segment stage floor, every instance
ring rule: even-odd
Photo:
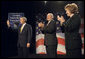
[[[46,56],[48,55],[42,54],[32,54],[27,58],[50,58]],[[57,55],[57,58],[69,58],[65,55]],[[7,57],[10,58],[20,58],[16,56],[12,57]],[[84,55],[82,55],[82,58],[84,58]]]

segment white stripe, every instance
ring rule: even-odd
[[[81,24],[84,24],[84,18],[81,19]]]
[[[65,46],[61,44],[58,44],[57,51],[59,51],[65,53],[66,53]]]
[[[44,34],[38,34],[40,35],[36,35],[36,43],[39,39],[43,38],[44,40]]]
[[[84,48],[82,48],[82,54],[84,54]]]
[[[80,27],[79,33],[84,33],[84,28]],[[84,18],[82,18],[81,21],[81,25],[84,24]]]
[[[65,34],[63,33],[56,33],[56,37],[59,37],[65,39]]]
[[[84,38],[82,38],[82,44],[84,44]]]
[[[36,49],[36,53],[38,54],[42,52],[46,53],[46,47],[43,45],[39,45]]]

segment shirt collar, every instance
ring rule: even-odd
[[[27,24],[25,23],[21,26],[25,26]]]

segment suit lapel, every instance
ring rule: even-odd
[[[21,26],[20,24],[18,31],[20,33]]]
[[[26,23],[22,31],[23,32],[26,26]]]
[[[47,27],[50,25],[53,20],[51,20]]]

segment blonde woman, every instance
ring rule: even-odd
[[[82,44],[81,37],[79,33],[79,32],[81,21],[78,10],[78,6],[74,3],[70,3],[72,4],[68,4],[65,6],[65,10],[68,17],[70,17],[66,22],[63,16],[59,17],[57,14],[57,19],[59,20],[61,25],[64,29],[65,33],[65,40],[66,52],[67,56],[71,58],[80,58],[81,56],[81,50]]]

